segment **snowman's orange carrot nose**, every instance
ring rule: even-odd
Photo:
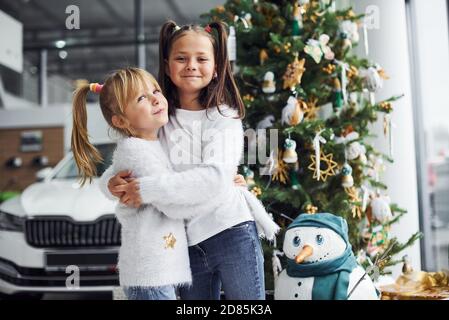
[[[313,254],[313,248],[309,245],[305,245],[296,257],[295,260],[296,263],[298,264],[302,263],[305,259]]]

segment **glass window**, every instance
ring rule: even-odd
[[[96,147],[99,151],[104,161],[101,163],[97,164],[97,176],[101,176],[104,172],[112,163],[112,159],[113,153],[115,149],[115,144],[104,144],[96,145]],[[73,179],[79,177],[78,170],[76,164],[72,155],[70,153],[70,160],[66,162],[64,166],[57,172],[54,178],[57,179]]]
[[[427,271],[440,271],[444,269],[449,269],[449,96],[447,95],[449,66],[449,30],[447,0],[435,0],[431,7],[427,2],[406,0],[409,29],[410,52],[412,59],[412,76],[416,135],[417,165],[418,172],[421,230],[425,234],[422,243],[422,249],[423,269]]]

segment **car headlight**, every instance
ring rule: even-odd
[[[0,231],[13,231],[22,232],[24,231],[25,219],[11,214],[9,214],[3,211],[0,211]]]

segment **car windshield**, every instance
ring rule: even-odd
[[[115,149],[115,143],[110,143],[108,144],[100,144],[95,146],[99,151],[104,161],[96,165],[97,172],[97,176],[101,176],[106,169],[111,165],[112,161],[112,156]],[[57,172],[54,178],[57,179],[69,179],[80,178],[77,167],[73,157],[72,156],[68,162]]]

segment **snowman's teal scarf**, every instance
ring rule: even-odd
[[[291,277],[314,277],[314,280],[312,292],[312,300],[346,300],[348,294],[349,276],[352,271],[357,265],[357,263],[352,251],[351,245],[348,244],[344,253],[340,256],[332,260],[325,261],[314,263],[307,263],[297,264],[293,259],[288,259],[287,264],[287,274]]]

